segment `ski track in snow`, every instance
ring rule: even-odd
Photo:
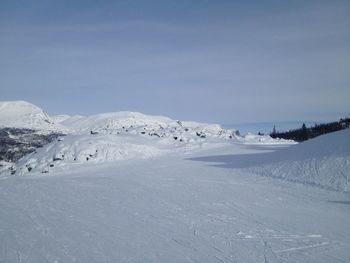
[[[12,177],[2,180],[0,186],[0,262],[273,262],[346,262],[350,255],[350,231],[348,227],[350,212],[349,205],[332,203],[328,200],[349,200],[347,195],[263,177],[259,177],[241,169],[228,169],[212,166],[205,162],[198,162],[173,156],[168,156],[147,160],[127,161],[101,166],[78,167],[69,172],[65,171],[43,176]]]
[[[0,262],[53,262],[263,262],[267,263],[284,262],[348,262],[350,257],[350,198],[349,194],[350,148],[350,129],[324,136],[299,145],[287,147],[290,142],[273,140],[268,136],[249,135],[243,138],[234,130],[225,130],[216,125],[176,121],[163,117],[151,116],[130,112],[108,113],[91,116],[48,116],[43,110],[27,102],[1,102],[0,126],[16,126],[24,128],[39,127],[44,133],[53,130],[66,131],[68,135],[39,149],[34,153],[23,158],[17,164],[17,176],[7,175],[0,180]],[[10,170],[3,166],[8,175]]]

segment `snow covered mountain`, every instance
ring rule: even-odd
[[[3,170],[4,166],[12,168],[12,164],[22,157],[49,143],[59,136],[62,136],[68,129],[59,124],[40,108],[30,103],[23,101],[8,101],[6,102],[0,102],[0,170]],[[10,173],[14,173],[13,169]]]
[[[46,113],[40,108],[28,102],[24,101],[0,101],[0,127],[23,128],[39,130],[45,130],[54,131],[61,130],[64,128],[57,123]]]
[[[275,140],[267,136],[261,136],[249,135],[242,138],[235,129],[224,129],[219,125],[185,121],[177,121],[166,117],[145,115],[137,112],[123,112],[105,113],[88,116],[77,116],[59,115],[51,118],[41,109],[29,103],[21,101],[17,102],[5,102],[1,103],[3,110],[0,111],[0,123],[2,127],[29,128],[33,129],[32,133],[39,134],[50,132],[54,132],[56,136],[52,135],[34,151],[34,147],[27,147],[29,140],[21,141],[28,132],[23,130],[20,137],[3,150],[5,156],[13,156],[8,153],[13,151],[12,145],[19,144],[24,145],[24,150],[19,149],[15,156],[24,156],[16,165],[17,169],[13,168],[11,173],[24,174],[37,171],[44,173],[61,168],[68,167],[73,164],[90,163],[100,163],[118,160],[148,158],[168,153],[189,153],[206,148],[210,148],[229,143],[273,143],[290,143],[283,140]],[[5,138],[14,137],[10,131],[6,131]],[[62,132],[66,135],[51,142],[50,140],[58,137]],[[5,161],[12,161],[8,157]]]
[[[66,169],[73,165],[91,163],[103,163],[118,160],[149,158],[168,153],[180,152],[187,153],[195,151],[205,147],[214,147],[223,143],[244,140],[235,130],[224,130],[218,125],[205,124],[193,122],[182,122],[159,116],[150,116],[139,113],[131,112],[117,112],[115,113],[105,113],[86,117],[82,116],[74,116],[63,120],[60,124],[66,127],[70,131],[67,135],[56,140],[33,153],[22,158],[17,164],[17,170],[20,175],[35,171],[46,173],[57,168]]]
[[[0,111],[0,121],[7,119],[0,129],[0,157],[15,158],[17,162],[9,164],[12,170],[2,167],[0,190],[0,262],[229,262],[347,262],[349,258],[350,231],[349,227],[350,129],[334,133],[295,145],[290,142],[252,134],[242,137],[234,130],[226,130],[217,125],[172,120],[165,117],[149,116],[138,113],[126,112],[99,114],[91,116],[61,116],[47,117],[68,132],[64,135],[46,129],[45,116],[38,110],[39,115],[22,113],[14,106],[13,111]],[[15,112],[18,120],[29,121],[22,129],[23,124],[7,118]],[[44,130],[35,130],[31,124],[37,121]],[[24,149],[25,156],[21,155],[18,149]]]
[[[73,165],[82,164],[97,164],[121,160],[140,159],[151,158],[166,154],[187,154],[233,144],[259,145],[293,144],[293,142],[282,140],[275,140],[268,136],[260,136],[249,134],[243,137],[235,129],[223,129],[220,125],[174,120],[166,117],[145,115],[137,112],[123,112],[105,113],[88,116],[76,116],[60,115],[51,117],[38,107],[25,101],[16,101],[12,102],[0,102],[0,122],[1,132],[0,161],[6,161],[6,165],[2,164],[2,174],[15,173],[19,175],[36,172],[45,173],[57,170],[68,169]],[[259,155],[253,160],[249,160],[249,168],[262,175],[271,176],[304,183],[312,184],[340,191],[349,191],[350,152],[350,131],[346,130],[341,132],[319,137],[313,140],[271,153]],[[236,165],[235,158],[227,157],[229,161],[224,158],[224,166]],[[243,159],[238,159],[239,165],[245,167]]]
[[[51,119],[56,123],[60,123],[67,119],[71,117],[70,115],[64,114],[59,114],[61,115],[57,115],[51,116]]]

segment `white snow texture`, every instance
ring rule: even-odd
[[[17,172],[13,175],[5,168],[0,173],[0,262],[189,262],[348,262],[350,256],[349,199],[350,157],[350,129],[333,133],[299,144],[251,134],[243,137],[235,130],[226,130],[217,125],[172,120],[165,117],[151,116],[130,112],[106,113],[87,117],[62,115],[50,117],[39,108],[27,102],[0,102],[0,127],[12,127],[38,129],[38,133],[61,132],[67,134],[22,158],[15,165]]]

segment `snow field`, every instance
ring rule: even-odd
[[[19,160],[15,175],[9,174],[11,163],[4,163],[0,185],[0,262],[196,262],[347,262],[350,257],[349,249],[350,245],[349,211],[350,130],[329,134],[304,143],[293,145],[291,141],[274,140],[267,136],[248,135],[242,138],[236,130],[226,130],[217,125],[177,121],[163,117],[151,116],[130,112],[110,113],[91,116],[58,116],[51,118],[35,106],[24,102],[0,103],[0,125],[28,128],[37,125],[42,133],[65,130],[67,135],[61,137]]]
[[[350,234],[348,226],[350,213],[347,195],[298,184],[281,181],[268,177],[260,177],[242,169],[217,167],[206,161],[193,161],[201,154],[191,154],[185,159],[177,155],[165,155],[150,159],[129,160],[102,165],[74,166],[69,170],[57,170],[49,175],[34,174],[23,177],[12,177],[2,180],[0,187],[1,218],[0,223],[0,259],[5,262],[97,262],[321,262],[346,261],[349,257]],[[239,156],[244,145],[240,145],[239,149],[225,146],[221,150],[216,147],[214,153],[224,152]],[[264,147],[259,146],[253,151],[250,147],[245,154],[254,159],[254,154],[267,152]]]

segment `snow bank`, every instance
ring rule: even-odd
[[[268,135],[258,135],[250,133],[248,133],[243,137],[246,144],[287,144],[296,144],[296,142],[292,140],[288,140],[277,138],[275,139]]]
[[[272,154],[268,154],[264,161],[264,164],[253,168],[256,173],[264,175],[317,186],[338,191],[346,192],[350,192],[350,129],[345,130],[324,135],[308,141],[283,149]]]
[[[30,154],[20,160],[16,166],[18,167],[17,172],[18,175],[23,175],[29,172],[37,172],[46,173],[57,168],[69,169],[72,165],[93,163],[94,164],[120,160],[150,158],[161,154],[162,150],[154,146],[145,140],[135,140],[134,136],[119,136],[112,135],[100,134],[98,135],[70,135],[60,138],[54,142],[46,145],[32,154]]]

